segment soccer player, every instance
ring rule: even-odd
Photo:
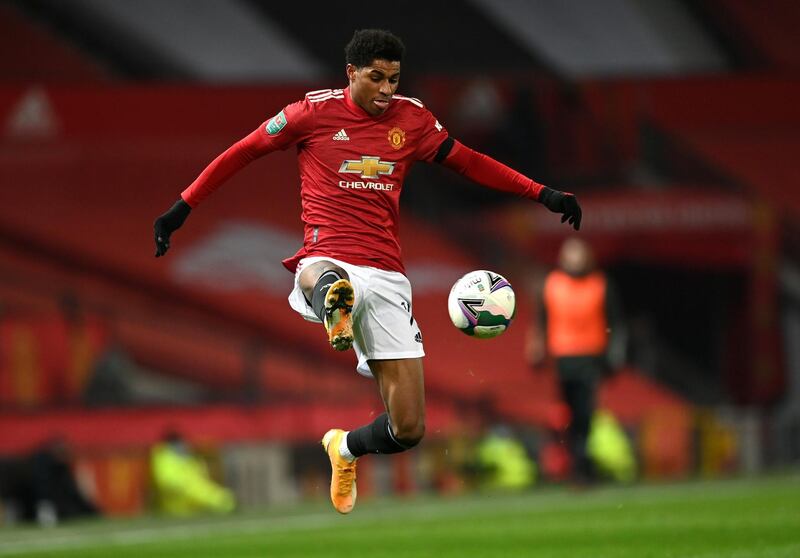
[[[299,164],[304,246],[282,264],[296,276],[288,302],[305,319],[324,323],[330,345],[336,350],[355,349],[358,372],[375,380],[387,412],[368,424],[349,432],[331,428],[321,439],[332,465],[331,498],[336,511],[349,514],[356,501],[356,458],[369,453],[391,454],[408,450],[421,442],[425,429],[422,335],[412,315],[411,285],[405,276],[398,236],[399,199],[405,176],[416,161],[442,164],[481,184],[538,201],[578,229],[582,213],[575,196],[545,187],[450,137],[442,124],[415,98],[397,95],[404,47],[400,39],[386,30],[357,30],[345,49],[348,86],[344,89],[326,89],[306,93],[305,98],[287,106],[216,158],[181,195],[179,200],[154,222],[157,258],[169,249],[170,235],[181,226],[191,210],[239,170],[258,157],[296,145]]]

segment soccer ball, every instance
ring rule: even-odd
[[[484,339],[498,336],[507,329],[515,315],[515,293],[509,282],[502,275],[486,270],[477,270],[467,274],[454,283],[448,298],[448,309],[451,320],[456,327],[468,335]]]

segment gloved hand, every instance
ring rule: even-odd
[[[155,257],[163,256],[169,248],[170,235],[181,226],[191,211],[191,207],[183,199],[179,199],[169,210],[157,218],[154,223],[154,232],[156,247]]]
[[[582,212],[576,198],[573,194],[563,192],[549,188],[545,186],[540,193],[538,201],[547,207],[550,211],[562,214],[561,223],[567,221],[573,226],[576,231],[580,229]]]

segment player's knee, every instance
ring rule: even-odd
[[[419,444],[423,438],[425,433],[425,423],[423,418],[412,417],[410,418],[398,421],[398,424],[393,424],[393,432],[397,441],[405,447],[410,448]]]
[[[317,282],[322,275],[329,271],[333,271],[343,278],[350,278],[345,270],[331,262],[325,261],[319,261],[306,267],[301,273],[299,279],[299,285],[306,297],[310,300]]]

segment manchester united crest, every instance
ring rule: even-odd
[[[389,130],[388,135],[388,140],[393,149],[398,150],[403,147],[406,139],[405,135],[405,131],[398,127],[394,127]]]

